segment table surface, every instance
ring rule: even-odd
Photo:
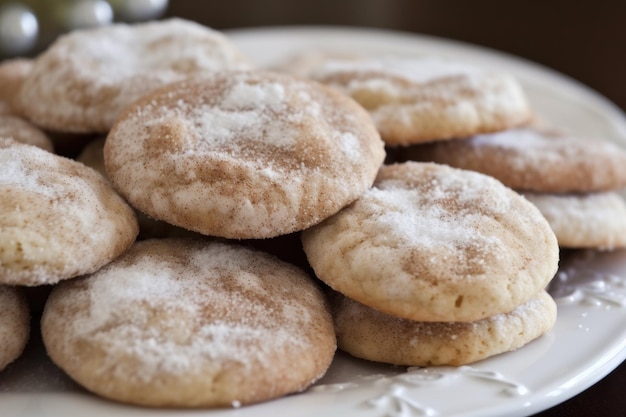
[[[569,400],[543,412],[536,414],[537,417],[591,417],[598,416],[609,417],[626,416],[626,397],[624,394],[624,383],[626,380],[626,361],[604,378],[590,388]]]

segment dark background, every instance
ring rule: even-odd
[[[478,44],[530,59],[563,73],[593,88],[626,110],[626,38],[626,1],[620,0],[573,1],[441,0],[311,0],[302,1],[282,0],[236,0],[220,1],[170,0],[167,14],[188,18],[218,29],[284,25],[334,25],[382,28],[431,35]]]

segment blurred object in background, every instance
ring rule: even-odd
[[[39,33],[39,28],[38,21],[30,8],[20,3],[10,3],[0,7],[0,46],[4,54],[9,55],[17,55],[29,52],[35,45],[37,41]]]
[[[143,21],[158,18],[166,9],[168,5],[168,0],[110,0],[109,3],[111,3],[114,9],[121,20],[132,22],[137,21]]]
[[[136,22],[150,20],[159,17],[167,10],[169,0],[0,0],[0,59],[18,56],[32,56],[44,49],[59,35],[74,29],[102,26],[114,22]]]
[[[94,27],[109,24],[113,21],[113,10],[110,4],[104,0],[81,0],[75,2],[67,7],[65,19],[65,26],[68,30]]]

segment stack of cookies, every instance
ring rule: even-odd
[[[373,187],[356,202],[328,220],[303,232],[304,250],[317,276],[337,292],[332,296],[339,348],[361,358],[402,365],[458,365],[472,362],[519,347],[549,330],[556,320],[556,306],[544,289],[557,270],[558,249],[554,235],[545,219],[533,205],[492,177],[429,163],[407,162],[383,167]],[[306,71],[309,77],[333,87],[353,98],[369,111],[390,153],[394,155],[404,147],[514,128],[528,122],[532,114],[522,88],[514,78],[506,74],[481,69],[464,63],[432,58],[318,59]]]
[[[556,306],[544,289],[557,270],[559,246],[549,224],[533,204],[491,176],[425,161],[383,165],[387,149],[517,128],[532,115],[522,90],[513,77],[457,63],[428,58],[324,62],[305,77],[255,69],[223,35],[193,23],[176,19],[140,25],[118,25],[73,33],[60,38],[24,70],[15,90],[0,96],[9,110],[43,131],[103,139],[91,143],[79,158],[95,168],[16,140],[18,133],[0,133],[0,190],[0,279],[13,305],[8,325],[0,321],[0,337],[13,337],[9,354],[0,357],[0,367],[20,355],[29,333],[5,328],[29,328],[19,287],[53,286],[42,313],[41,330],[49,357],[72,378],[91,392],[117,401],[150,406],[187,407],[237,406],[267,400],[305,389],[327,372],[337,346],[357,357],[403,365],[460,365],[518,348],[548,331],[555,324]],[[136,212],[194,235],[142,240]],[[267,248],[282,239],[302,247],[307,259],[297,266],[250,246]]]
[[[410,163],[383,166],[373,187],[353,204],[320,224],[303,232],[304,250],[317,276],[339,293],[334,298],[334,314],[339,347],[355,356],[371,360],[402,365],[462,365],[519,347],[550,330],[556,319],[556,306],[544,289],[557,271],[558,249],[554,235],[546,221],[532,204],[491,177],[442,165]]]

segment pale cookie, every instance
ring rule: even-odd
[[[505,129],[521,124],[530,118],[531,114],[525,94],[516,79],[506,74],[485,70],[463,63],[433,58],[389,58],[358,61],[329,61],[312,71],[310,77],[336,88],[355,99],[370,112],[386,144],[391,146],[412,144],[435,140],[459,137]]]
[[[299,51],[287,56],[281,61],[270,67],[269,69],[274,71],[281,72],[300,77],[309,77],[313,70],[321,66],[327,61],[340,60],[360,60],[364,58],[360,55],[345,51],[326,50],[318,49]]]
[[[30,318],[28,306],[26,299],[19,288],[4,285],[0,285],[0,305],[2,309],[0,316],[0,371],[19,357],[22,353],[28,341],[30,332]]]
[[[95,170],[105,177],[107,177],[104,161],[103,150],[106,137],[102,136],[95,139],[86,144],[77,156],[76,160]]]
[[[548,332],[554,326],[557,316],[557,308],[555,302],[547,292],[541,291],[538,295],[512,311],[470,323],[452,322],[422,322],[403,319],[384,314],[347,298],[339,294],[333,300],[333,311],[337,336],[338,348],[354,356],[368,360],[406,366],[459,366],[479,361],[492,356],[517,349]]]
[[[21,87],[25,79],[28,75],[33,65],[33,60],[26,58],[14,58],[0,62],[0,114],[20,114],[17,99]]]
[[[578,138],[571,135],[546,128],[529,126],[491,134],[479,135],[464,139],[433,143],[406,148],[400,157],[403,159],[438,162],[459,168],[473,170],[495,177],[508,186],[515,189],[548,193],[591,192],[612,190],[626,186],[626,151],[614,143],[602,140]]]
[[[140,212],[136,211],[137,220],[139,225],[139,234],[136,238],[141,240],[150,238],[171,237],[192,237],[197,234],[192,232],[172,225],[165,222],[156,220]],[[99,137],[87,144],[76,158],[76,160],[94,169],[107,178],[104,163],[103,149],[105,141],[105,137]]]
[[[354,203],[326,221],[302,233],[303,246],[309,261],[317,276],[335,290],[361,303],[391,315],[419,321],[474,321],[512,310],[532,297],[547,285],[557,270],[559,250],[556,239],[547,222],[531,203],[493,178],[474,172],[455,169],[443,165],[409,162],[404,164],[388,165],[382,168],[373,187]]]
[[[81,133],[108,131],[123,108],[144,94],[160,86],[183,79],[191,75],[232,68],[249,68],[248,62],[227,38],[218,32],[192,22],[178,19],[130,25],[116,24],[94,29],[77,30],[61,37],[46,51],[38,57],[20,92],[20,104],[26,116],[37,124],[51,130]]]
[[[0,283],[5,284],[30,286],[54,283],[61,280],[96,271],[124,251],[135,239],[138,230],[134,212],[103,177],[95,171],[78,162],[49,153],[33,146],[21,144],[11,139],[0,139],[0,254]]]
[[[173,84],[143,98],[125,111],[108,136],[104,148],[105,164],[108,176],[134,207],[150,216],[199,233],[235,239],[272,237],[304,229],[335,213],[370,187],[385,156],[383,144],[367,113],[354,101],[334,90],[306,80],[298,80],[286,75],[261,72],[231,72],[218,73]]]
[[[54,147],[52,142],[42,130],[25,120],[15,116],[9,115],[0,115],[0,137],[11,138],[19,142],[35,146],[50,152],[54,152]]]
[[[560,248],[587,248],[612,249],[626,247],[626,205],[622,196],[614,192],[605,192],[603,193],[577,194],[552,194],[526,193],[522,194],[531,202],[536,205],[549,223],[557,238]]]
[[[120,258],[91,276],[62,283],[54,289],[46,305],[42,320],[43,341],[52,360],[77,382],[96,394],[118,401],[149,406],[190,407],[213,407],[236,406],[263,401],[303,390],[323,375],[332,361],[336,347],[332,317],[323,294],[311,278],[301,270],[270,255],[232,244],[217,243],[206,240],[161,239],[138,242]]]

